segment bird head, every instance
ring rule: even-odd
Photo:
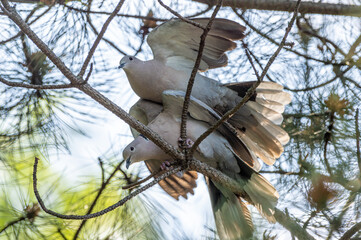
[[[160,148],[146,137],[144,135],[140,134],[134,141],[127,145],[123,151],[123,157],[126,161],[126,168],[129,168],[130,165],[137,162],[154,159],[162,160],[167,157],[168,158],[169,158]]]
[[[125,55],[120,61],[120,63],[118,67],[119,70],[121,68],[125,70],[130,68],[131,66],[140,61],[140,60],[133,56],[131,56]]]

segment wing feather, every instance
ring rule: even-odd
[[[198,52],[200,40],[203,30],[179,19],[173,19],[159,26],[148,35],[147,41],[152,50],[155,59],[163,62],[167,65],[176,69],[189,69],[193,68]],[[234,49],[237,45],[232,41],[242,39],[244,36],[245,27],[233,21],[225,19],[217,18],[214,21],[206,39],[202,58],[199,70],[204,71],[208,69],[221,67],[227,65],[228,59],[224,52]],[[205,27],[210,18],[191,19],[199,23]]]

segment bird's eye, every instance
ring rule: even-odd
[[[129,57],[129,60],[132,61],[133,59],[133,57]]]
[[[134,147],[130,147],[130,150],[133,151],[134,151]]]

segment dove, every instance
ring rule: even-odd
[[[279,196],[275,188],[253,168],[257,168],[257,157],[248,149],[231,124],[224,122],[218,130],[207,137],[197,148],[193,157],[221,171],[239,182],[243,187],[244,191],[243,195],[236,195],[228,189],[220,184],[207,178],[207,182],[217,229],[221,239],[247,239],[252,236],[253,228],[251,216],[244,200],[254,205],[266,219],[271,222],[275,221],[273,214]],[[138,112],[137,116],[146,121],[156,116],[147,126],[174,146],[178,146],[179,142],[180,121],[185,92],[169,90],[162,94],[163,109],[159,114],[159,108],[154,103],[143,100],[132,110]],[[159,167],[163,161],[174,161],[156,145],[143,135],[139,135],[123,150],[123,156],[128,166],[136,162],[147,161],[157,161]],[[190,102],[189,111],[190,116],[187,123],[187,136],[193,142],[205,131],[209,128],[211,124],[221,117],[211,108],[199,100],[192,97]],[[178,181],[182,183],[179,177],[174,176]],[[178,189],[183,193],[184,189]],[[139,111],[141,109],[146,111]]]
[[[166,90],[176,90],[185,91],[197,56],[200,39],[203,30],[185,22],[179,19],[173,19],[155,28],[148,36],[147,41],[153,52],[154,60],[143,61],[133,56],[125,56],[121,59],[119,67],[124,70],[131,86],[135,93],[141,98],[162,104],[162,93]],[[285,106],[291,101],[291,96],[285,92],[280,84],[269,82],[262,82],[251,99],[235,113],[232,118],[228,120],[237,130],[252,152],[264,162],[269,165],[273,164],[283,151],[283,147],[289,140],[288,134],[279,126],[283,120],[282,114]],[[236,48],[235,40],[243,39],[245,27],[235,22],[226,19],[216,18],[207,36],[199,70],[204,71],[208,69],[217,68],[227,65],[228,59],[225,52]],[[223,114],[240,102],[246,91],[254,82],[244,82],[228,84],[222,84],[197,72],[192,92],[192,96],[198,99],[210,107],[219,114]],[[205,18],[191,19],[205,26],[210,19]]]

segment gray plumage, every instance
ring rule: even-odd
[[[147,61],[142,61],[134,57],[126,56],[121,59],[120,65],[124,70],[135,93],[142,98],[155,102],[162,103],[162,93],[166,90],[178,90],[185,91],[197,54],[200,37],[202,30],[178,19],[174,19],[159,26],[150,33],[147,40],[154,54],[154,59]],[[254,98],[247,102],[229,121],[241,137],[243,141],[254,154],[267,164],[272,165],[283,151],[283,145],[289,141],[288,134],[278,126],[283,120],[282,114],[285,105],[291,101],[290,95],[284,91],[281,85],[269,82],[262,82],[258,88]],[[226,51],[234,49],[237,45],[232,41],[244,38],[245,28],[237,23],[226,19],[215,19],[206,41],[204,54],[201,62],[200,71],[223,66],[227,63]],[[238,83],[223,85],[212,79],[197,73],[191,95],[213,108],[218,114],[223,114],[235,106],[241,99],[246,87],[251,87],[250,83]],[[204,25],[209,19],[192,19]]]
[[[279,126],[283,119],[284,106],[291,101],[290,95],[284,92],[282,86],[276,83],[262,82],[257,88],[250,100],[230,119],[222,125],[199,145],[194,157],[221,171],[239,182],[243,187],[244,193],[238,196],[223,186],[207,179],[214,214],[220,239],[246,239],[252,236],[253,227],[251,217],[244,200],[254,205],[269,222],[274,222],[273,211],[278,199],[278,193],[270,183],[256,172],[261,168],[258,158],[270,166],[281,155],[284,146],[289,140],[288,134]],[[145,62],[131,56],[121,58],[120,65],[124,70],[132,88],[139,97],[152,101],[141,100],[131,109],[130,113],[160,135],[170,144],[177,147],[180,128],[180,114],[183,104],[183,96],[198,53],[200,38],[203,30],[177,19],[173,19],[159,26],[150,33],[147,40],[155,58]],[[194,84],[189,110],[190,117],[187,123],[187,137],[194,141],[226,112],[232,108],[239,102],[254,82],[223,84],[197,73]],[[199,69],[200,71],[225,66],[228,62],[225,52],[234,49],[237,44],[233,41],[244,38],[245,28],[237,23],[226,19],[216,19],[206,39],[204,50]],[[141,134],[122,152],[131,162],[144,161],[151,172],[157,171],[163,161],[173,161],[162,150]],[[197,172],[185,172],[182,177],[174,175],[160,182],[161,187],[174,198],[187,197],[187,193],[193,193]],[[205,26],[210,19],[202,18],[193,20]],[[163,103],[164,109],[160,106],[156,103]],[[184,92],[170,91],[165,90],[179,90]],[[133,135],[137,134],[133,129]]]
[[[181,177],[176,174],[174,174],[159,182],[159,184],[164,191],[177,200],[179,200],[180,195],[186,199],[188,193],[195,194],[193,189],[197,186],[196,184],[196,180],[198,177],[197,171],[189,171],[182,174],[184,175]],[[129,112],[132,116],[142,123],[147,125],[157,117],[163,109],[162,105],[157,103],[141,99],[135,104],[131,108]],[[162,160],[158,159],[149,159],[149,158],[144,161],[149,171],[152,173],[159,171]],[[135,139],[139,134],[135,129],[131,128],[132,133]]]
[[[274,223],[273,211],[278,199],[278,193],[270,183],[256,172],[247,162],[257,161],[255,156],[247,149],[247,147],[227,123],[224,123],[220,129],[223,133],[216,131],[209,136],[200,144],[195,153],[194,157],[221,171],[236,180],[243,186],[244,192],[240,197],[236,195],[221,185],[214,182],[208,185],[210,190],[211,200],[218,230],[220,235],[221,239],[246,239],[252,236],[252,230],[253,226],[249,212],[244,203],[242,198],[253,204],[265,218]],[[180,118],[184,97],[184,92],[174,91],[166,91],[163,95],[163,111],[152,121],[147,126],[163,137],[166,141],[174,146],[178,146],[178,133],[180,130]],[[171,161],[171,158],[163,152],[160,148],[143,136],[140,135],[124,149],[123,156],[132,163],[141,161],[158,160],[159,166],[161,161]],[[187,123],[187,137],[194,141],[205,131],[210,127],[209,123],[220,117],[210,108],[199,100],[192,98],[190,105],[189,112],[191,116]],[[236,140],[241,148],[237,151],[227,139],[229,135],[235,135],[231,138]],[[142,107],[137,106],[133,109],[141,109]],[[157,108],[152,107],[152,111]],[[177,190],[183,191],[181,188]],[[149,114],[153,116],[156,114]]]

